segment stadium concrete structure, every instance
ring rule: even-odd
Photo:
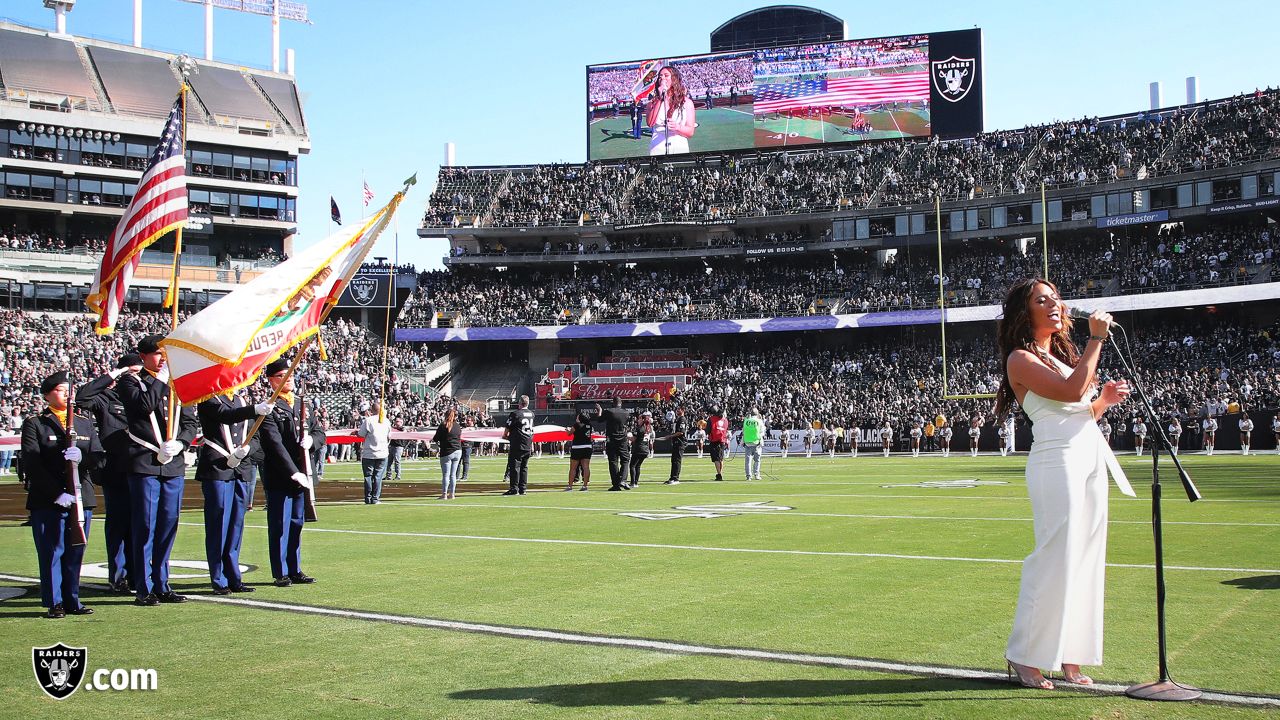
[[[2,22],[0,26],[0,231],[34,240],[0,254],[0,305],[28,310],[81,311],[99,256],[88,247],[106,240],[123,212],[180,87],[180,76],[171,66],[172,54]],[[296,83],[293,75],[199,59],[188,96],[187,167],[192,217],[185,231],[182,258],[182,306],[185,311],[204,307],[290,252],[297,227],[298,159],[312,147]],[[173,239],[166,236],[144,253],[128,305],[136,309],[158,309],[171,267]],[[52,238],[58,251],[42,247]]]

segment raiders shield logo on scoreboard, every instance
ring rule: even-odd
[[[369,305],[375,300],[378,284],[378,280],[367,277],[355,277],[349,285],[352,298],[358,305]]]
[[[45,648],[32,647],[32,659],[35,676],[43,691],[56,700],[66,699],[77,690],[85,674],[87,658],[87,648],[73,648],[60,643],[54,646]]]
[[[976,74],[976,63],[974,58],[960,58],[952,56],[946,60],[931,62],[933,86],[945,100],[952,102],[958,102],[966,96],[972,87]]]

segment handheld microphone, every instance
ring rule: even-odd
[[[1093,311],[1089,309],[1073,306],[1069,308],[1069,315],[1074,319],[1088,320]],[[1110,324],[1117,327],[1121,327],[1120,323],[1112,320]]]

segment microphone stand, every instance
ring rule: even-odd
[[[1111,343],[1127,373],[1136,395],[1152,422],[1156,442],[1152,444],[1153,479],[1152,486],[1152,522],[1155,556],[1159,680],[1132,685],[1124,693],[1131,698],[1158,701],[1186,701],[1198,699],[1202,694],[1200,690],[1177,683],[1169,676],[1166,635],[1166,590],[1164,570],[1161,501],[1162,489],[1159,474],[1159,452],[1162,447],[1169,453],[1190,503],[1200,499],[1201,495],[1182,465],[1164,430],[1162,422],[1158,419],[1130,358],[1126,359],[1112,333]],[[1126,347],[1130,347],[1126,333],[1119,324],[1112,325],[1124,334]]]

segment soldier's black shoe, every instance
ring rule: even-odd
[[[293,584],[291,579],[288,577],[281,577],[274,580],[274,585],[277,587],[289,587]]]
[[[520,493],[519,492],[513,489],[502,493],[503,496],[510,496],[517,495]]]
[[[299,572],[295,574],[291,574],[288,576],[291,581],[298,584],[310,584],[316,582],[315,578],[308,576],[304,573]]]
[[[135,599],[134,604],[140,606],[152,607],[160,604],[159,600],[155,594],[149,594],[139,596]]]
[[[170,590],[166,592],[157,594],[156,596],[159,602],[167,604],[180,604],[189,601],[186,597]]]
[[[232,592],[229,587],[219,586],[214,586],[212,593],[213,595],[222,596],[228,595]]]
[[[233,585],[229,588],[231,592],[236,593],[251,593],[257,591],[254,587],[242,584],[238,585]]]
[[[112,593],[123,595],[132,593],[132,591],[127,580],[120,580],[110,585]]]
[[[46,614],[46,617],[52,619],[61,619],[65,617],[66,613],[62,605],[60,604],[49,608]]]
[[[82,605],[77,608],[73,610],[68,611],[68,614],[80,616],[93,614],[94,610],[88,606]]]

